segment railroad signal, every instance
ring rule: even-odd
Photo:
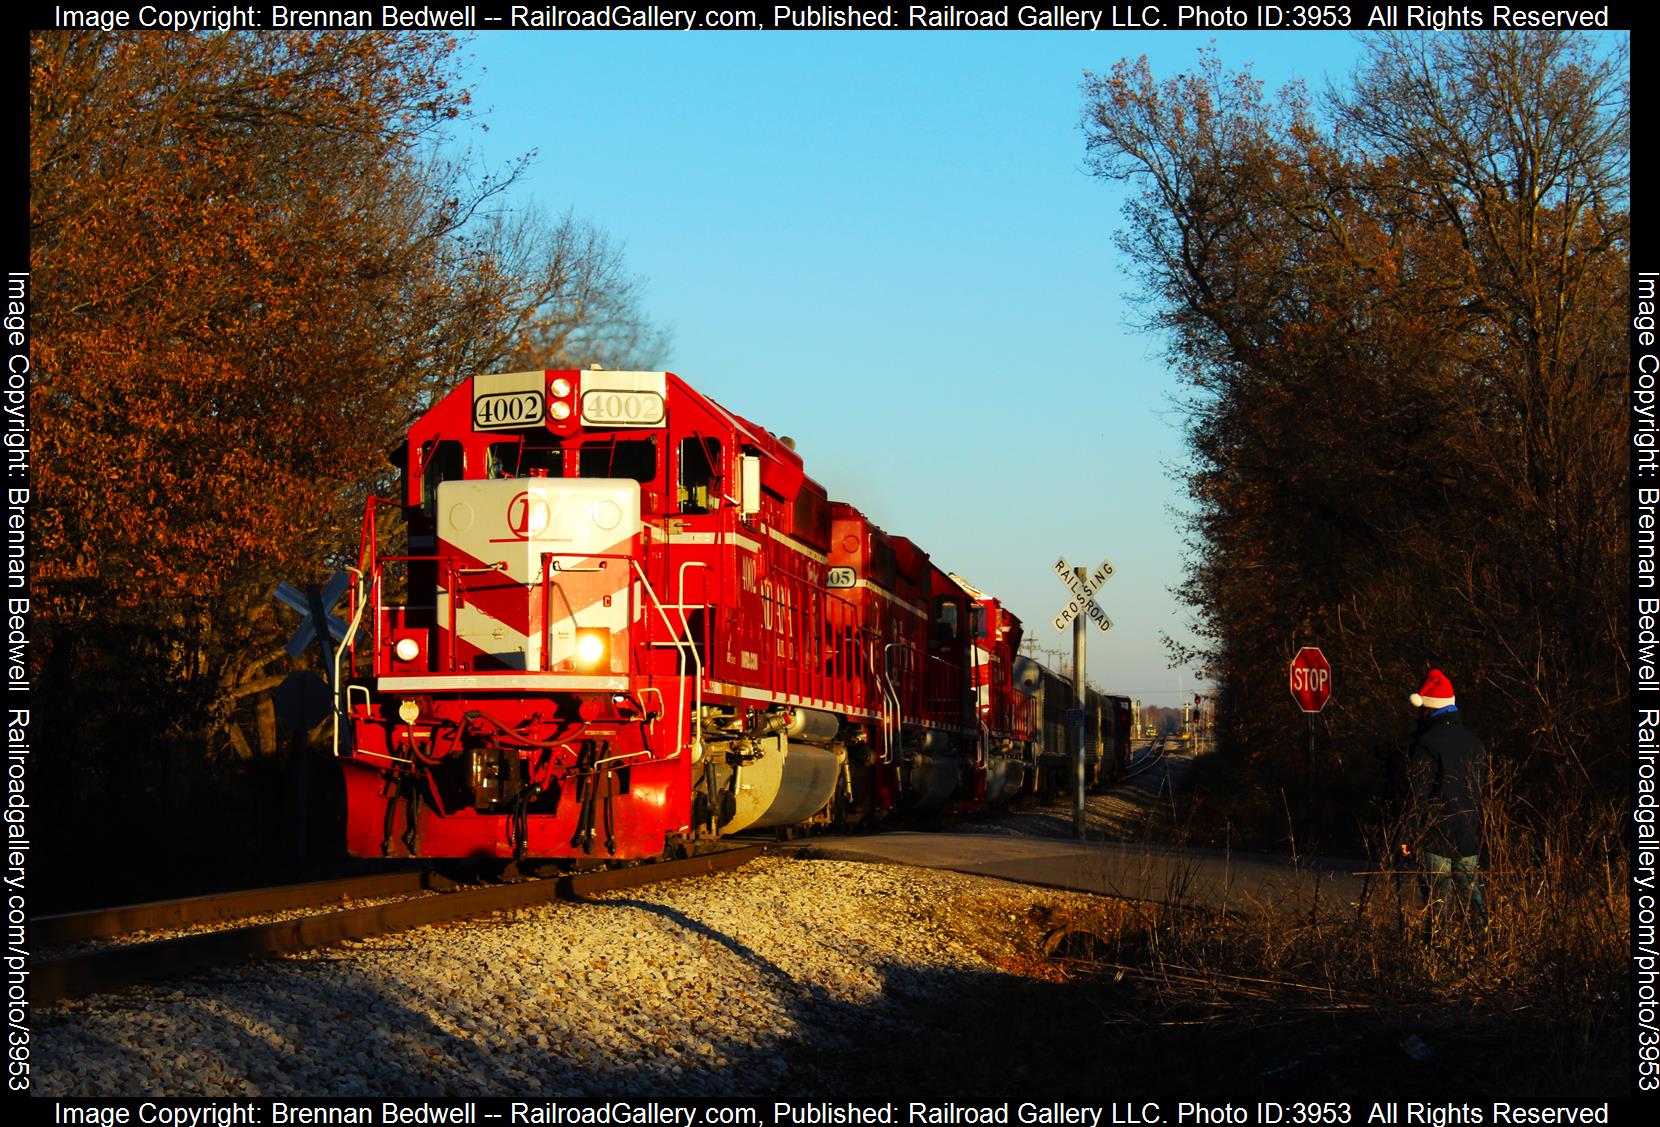
[[[1331,695],[1332,666],[1318,647],[1304,646],[1298,652],[1289,665],[1289,685],[1291,694],[1304,713],[1318,713],[1324,708]]]

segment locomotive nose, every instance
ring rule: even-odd
[[[459,650],[474,652],[474,667],[614,676],[627,672],[631,576],[641,526],[639,484],[633,480],[533,478],[444,482],[440,487],[440,554],[447,558],[449,582],[439,592],[439,621],[452,620]]]

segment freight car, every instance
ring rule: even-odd
[[[1034,660],[1023,656],[1016,661],[1015,682],[1026,698],[1037,734],[1033,741],[1038,775],[1037,789],[1046,794],[1070,788],[1079,740],[1070,716],[1077,703],[1073,682]],[[1085,786],[1095,790],[1109,785],[1124,775],[1130,762],[1132,704],[1128,697],[1104,694],[1089,686],[1083,701]]]
[[[851,504],[831,500],[787,440],[719,405],[671,373],[588,370],[489,374],[466,379],[416,421],[392,457],[401,474],[397,495],[368,502],[337,699],[336,750],[346,779],[348,849],[361,856],[646,859],[693,850],[702,842],[746,830],[873,822],[889,816],[971,810],[1010,800],[1037,784],[1042,737],[1039,709],[1013,684],[1021,623],[996,599],[941,569],[918,544],[887,533]]]

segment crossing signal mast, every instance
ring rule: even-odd
[[[1076,837],[1081,841],[1085,836],[1085,716],[1083,703],[1086,699],[1086,645],[1084,621],[1087,616],[1104,633],[1111,629],[1112,622],[1093,597],[1114,573],[1113,565],[1105,558],[1092,575],[1083,567],[1073,568],[1063,556],[1055,561],[1052,568],[1073,597],[1053,621],[1056,630],[1062,630],[1070,621],[1073,629],[1074,656],[1073,673],[1076,707],[1069,711],[1068,719],[1076,734],[1073,776],[1074,824]]]

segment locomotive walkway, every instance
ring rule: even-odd
[[[1295,863],[1285,858],[1193,848],[1174,848],[1143,843],[1085,842],[961,833],[893,832],[858,836],[832,836],[813,839],[792,852],[804,857],[912,865],[1175,906],[1274,912],[1289,919],[1354,912],[1367,887],[1362,863],[1308,859]]]

